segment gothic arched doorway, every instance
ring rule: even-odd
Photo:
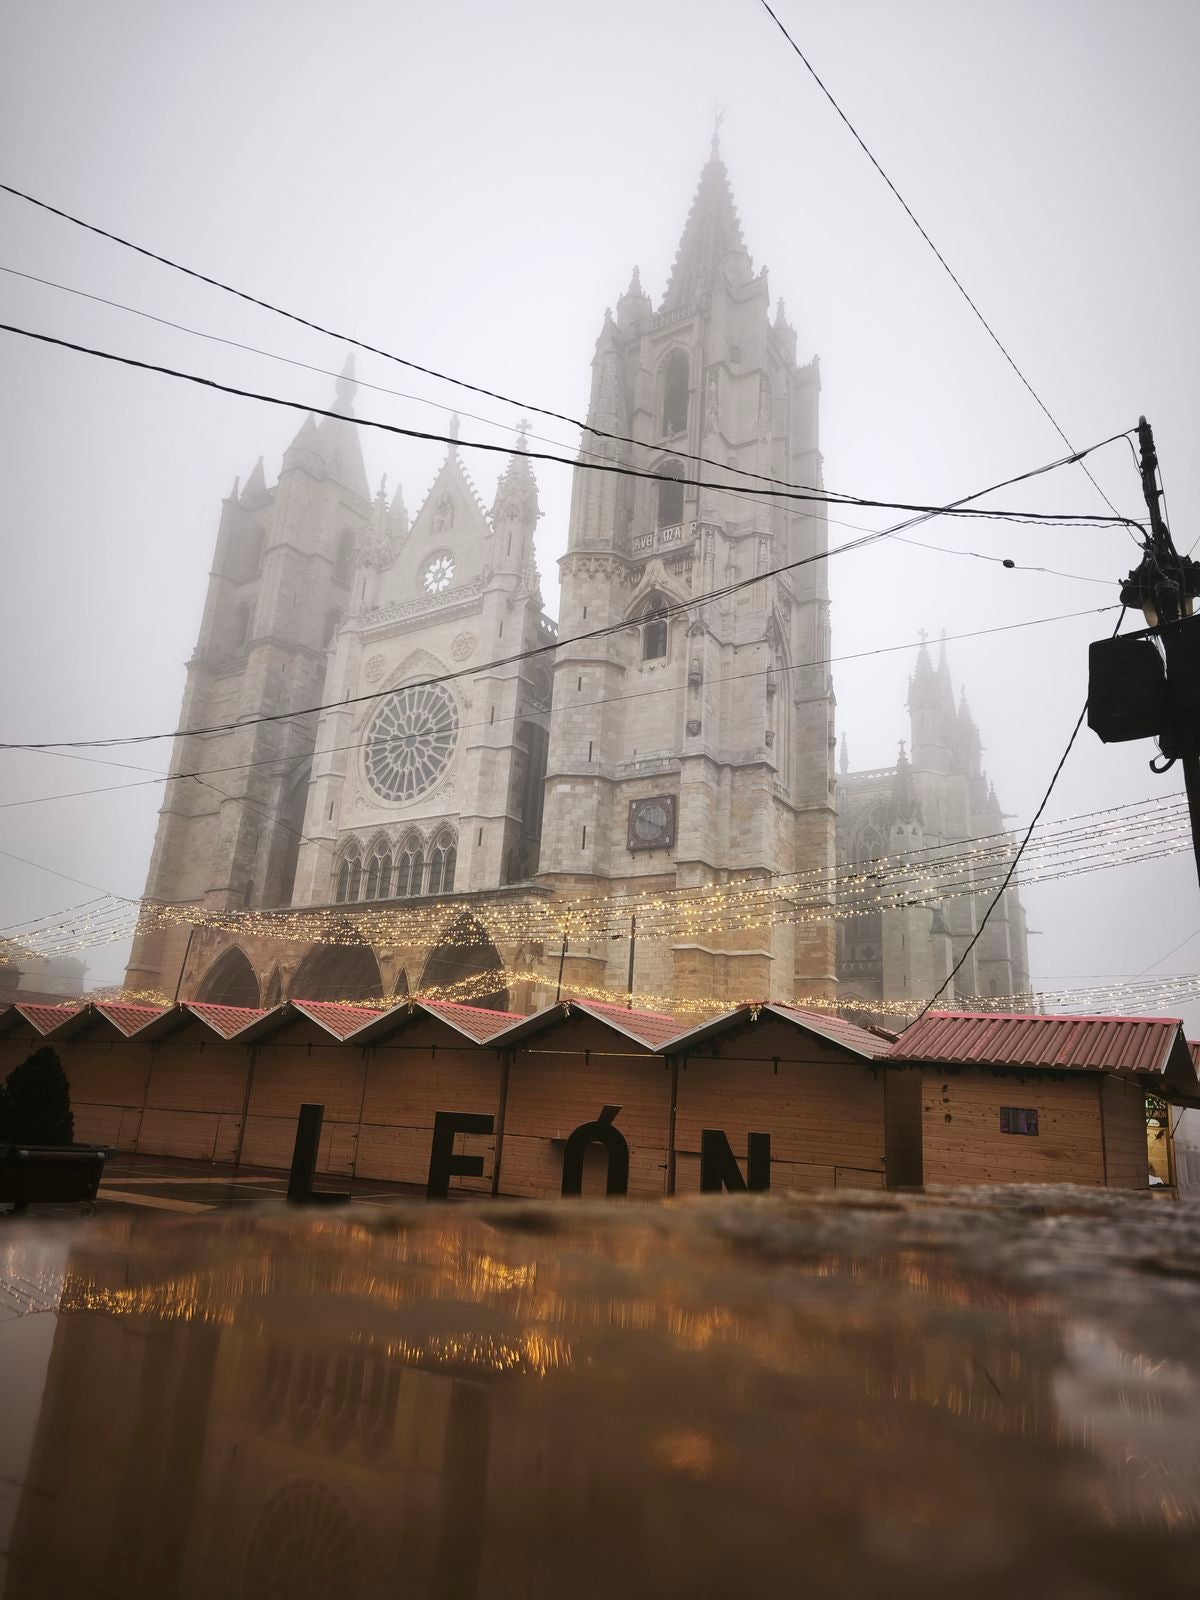
[[[471,916],[464,914],[450,924],[438,945],[431,951],[421,975],[419,992],[451,990],[450,994],[435,993],[432,998],[461,999],[463,1003],[494,1010],[507,1010],[509,1002],[508,990],[504,978],[504,964],[495,946],[481,925]],[[469,981],[476,978],[492,980],[477,987]]]
[[[289,986],[289,998],[310,1001],[382,1002],[384,997],[381,976],[376,958],[369,948],[362,946],[317,945],[311,948],[304,958]]]
[[[195,999],[202,1003],[249,1008],[258,1008],[260,1004],[260,992],[258,980],[248,959],[240,948],[234,947],[224,952],[208,970],[198,988]]]

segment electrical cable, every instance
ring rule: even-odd
[[[978,927],[953,969],[932,997],[925,1004],[915,1020],[919,1022],[950,985],[978,942],[991,915],[998,905],[1010,883],[1039,820],[1048,803],[1058,778],[1067,760],[1087,713],[1086,699],[1077,721],[1051,777],[1049,784],[1026,832],[1003,882],[986,909]],[[1112,637],[1118,634],[1127,609],[1123,604]]]
[[[336,380],[341,376],[335,371],[153,314],[137,307],[10,267],[0,265],[1,272],[106,306],[195,337],[234,348]],[[354,386],[409,401],[500,429],[507,427],[493,418],[461,410],[423,396],[354,378]],[[806,488],[811,486],[791,484],[766,474],[759,474],[717,462],[712,458],[698,456],[696,460],[782,488]],[[807,511],[793,505],[790,514],[824,522],[863,533],[876,531],[829,515],[827,507],[823,512]],[[953,551],[940,546],[926,544],[925,548],[942,550],[946,553],[978,555],[980,559],[999,561],[1017,570],[1052,572],[1054,569],[1036,568],[979,552]],[[731,487],[722,491],[728,499],[769,510],[774,508],[768,503]],[[572,447],[558,440],[523,429],[526,437],[564,450]],[[601,453],[580,448],[579,454],[605,459]],[[666,446],[647,444],[643,447],[660,454]],[[1103,582],[1108,580],[1083,579],[1081,575],[1054,573],[1064,577],[1079,577],[1082,581]],[[676,458],[691,459],[686,452],[671,452]],[[917,545],[920,541],[900,541]]]
[[[320,416],[413,439],[508,456],[512,454],[511,446],[415,429],[250,390],[196,374],[85,345],[12,324],[0,323],[0,330],[36,341],[135,369],[173,378],[236,397]],[[971,508],[964,505],[972,496],[941,506],[835,494],[807,489],[757,488],[755,494],[780,500],[920,513],[1053,526],[1127,524],[1142,529],[1142,522],[1116,514],[1112,519],[1086,513],[1048,513]],[[718,491],[737,493],[732,485],[602,461],[583,461],[542,451],[524,451],[525,458],[600,473]],[[1047,469],[1005,480],[1014,484]],[[1125,435],[1118,433],[1103,442],[1108,444]],[[1062,458],[1054,467],[1065,464],[1074,458]]]
[[[278,766],[283,769],[324,756],[393,743],[395,734],[312,751],[266,757],[253,762],[172,773],[160,772],[149,779],[0,803],[1,810],[151,786],[155,784],[251,770],[263,766]],[[740,673],[715,675],[707,682],[724,684],[765,677],[776,671],[783,674],[922,647],[920,639],[899,644]],[[574,713],[600,706],[681,692],[680,684],[666,684],[655,688],[573,702],[535,714],[548,720],[568,710]],[[1116,607],[1094,608],[945,636],[947,643],[1101,614]],[[8,746],[0,749],[21,749],[33,753],[110,764],[104,761],[76,755],[45,746]],[[499,725],[528,718],[529,710],[521,709],[498,720]],[[492,721],[460,724],[460,731],[496,725]]]
[[[1070,458],[1062,458],[958,499],[941,508],[922,508],[915,516],[893,526],[789,562],[662,608],[658,615],[669,617],[733,595],[754,585],[836,555],[880,541],[939,515],[960,512],[968,503],[1020,481],[1026,481],[1069,463]],[[43,741],[0,741],[0,749],[33,749],[55,747],[62,749],[94,748],[149,742],[167,738],[204,736],[265,723],[285,721],[327,710],[340,709],[385,697],[392,690],[380,690],[286,712],[271,713],[198,729],[177,729],[167,732],[98,739]],[[479,665],[448,672],[405,686],[411,688],[431,686],[486,672],[619,632],[633,625],[629,618],[569,637],[550,639],[540,645]],[[1086,449],[1085,455],[1125,436],[1119,433]],[[355,421],[338,413],[325,412],[342,420]],[[197,379],[202,383],[224,389],[208,380]],[[66,343],[36,334],[52,343]],[[69,346],[93,354],[84,347]],[[389,424],[367,424],[388,428]]]
[[[760,4],[806,69],[932,252],[991,339],[1068,448],[1074,449],[1065,431],[1014,359],[965,287],[824,82],[767,0],[760,0]],[[1106,503],[1115,514],[1116,508],[1089,469],[1084,465],[1083,470]]]

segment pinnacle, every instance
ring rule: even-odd
[[[242,492],[241,500],[254,499],[266,495],[267,491],[265,477],[263,456],[259,456]]]
[[[712,287],[723,260],[732,251],[746,252],[740,224],[715,134],[709,159],[702,171],[699,184],[685,225],[662,306],[664,310],[684,306],[697,300]]]

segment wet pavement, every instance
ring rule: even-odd
[[[238,1208],[286,1195],[288,1173],[275,1169],[223,1166],[214,1163],[113,1153],[106,1162],[97,1207],[104,1212],[130,1207],[189,1214]],[[350,1194],[352,1204],[384,1205],[424,1195],[419,1186],[394,1184],[321,1174],[315,1187]]]
[[[143,1596],[532,1600],[791,1595],[1119,1600],[1200,1592],[1200,1209],[1161,1198],[1070,1188],[715,1198],[650,1205],[598,1202],[427,1205],[374,1185],[337,1210],[289,1211],[277,1198],[284,1176],[122,1160],[95,1217],[0,1218],[0,1595],[6,1600]]]

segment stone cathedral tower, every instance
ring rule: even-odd
[[[661,482],[577,470],[562,581],[559,633],[540,863],[540,881],[569,894],[686,888],[832,868],[835,836],[833,721],[826,564],[820,560],[713,600],[688,604],[697,596],[825,551],[827,532],[822,507],[756,495],[753,474],[819,488],[818,364],[797,364],[797,338],[780,304],[772,317],[766,272],[752,267],[715,135],[663,298],[656,309],[635,272],[613,315],[607,312],[593,361],[589,426],[639,441],[637,448],[595,434],[584,441],[589,454],[655,472]],[[789,999],[833,992],[836,963],[832,928],[813,921],[735,933],[715,919],[702,935],[637,947],[635,988],[682,997]],[[628,944],[611,937],[604,945],[569,947],[567,983],[623,990]],[[614,622],[628,625],[600,639],[569,640]]]
[[[213,775],[200,780],[177,776],[167,784],[145,890],[146,899],[196,903],[214,909],[287,905],[291,899],[309,780],[315,717],[239,724],[249,718],[285,713],[321,703],[333,639],[350,603],[357,543],[371,516],[371,502],[357,430],[349,421],[308,416],[285,454],[277,485],[268,489],[261,458],[240,493],[238,484],[224,502],[199,636],[188,666],[179,727],[227,726],[229,731],[177,739],[170,763],[172,775],[201,770]],[[187,928],[145,931],[135,939],[126,981],[133,990],[174,990],[184,963]],[[336,389],[335,410],[352,412],[355,389],[349,364]]]

